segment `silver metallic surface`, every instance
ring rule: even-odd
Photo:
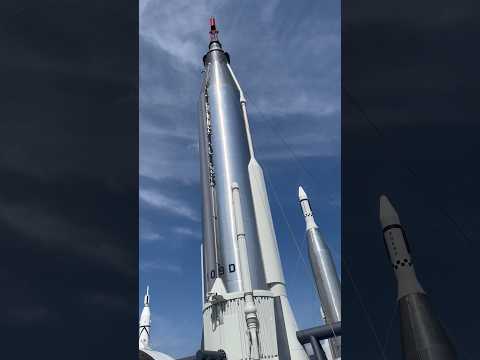
[[[452,360],[457,359],[453,346],[437,318],[433,315],[426,295],[418,293],[405,296],[399,300],[401,335],[403,359],[408,360]]]
[[[240,104],[240,95],[227,66],[228,57],[218,42],[211,42],[210,50],[204,58],[204,64],[208,74],[208,78],[202,91],[200,101],[200,132],[200,152],[203,201],[204,271],[206,290],[208,292],[217,276],[221,277],[228,292],[242,291],[241,277],[238,266],[238,254],[231,189],[232,182],[237,182],[242,191],[241,198],[252,284],[253,289],[266,289],[265,279],[259,244],[248,169],[250,155],[245,127]],[[214,170],[214,185],[211,184],[210,170]],[[212,131],[208,138],[208,129]],[[210,168],[209,163],[213,164],[213,169]]]
[[[326,324],[332,324],[341,321],[341,296],[340,283],[338,278],[330,251],[323,240],[317,228],[315,227],[307,230],[307,241],[309,257],[316,284],[317,289],[325,318]],[[341,338],[338,337],[330,341],[334,357],[337,358],[341,356]]]
[[[210,181],[209,170],[207,127],[207,117],[206,86],[209,74],[208,67],[204,72],[204,78],[202,82],[199,104],[199,112],[200,116],[199,129],[200,134],[199,139],[201,184],[202,190],[202,212],[203,234],[203,270],[204,298],[213,285],[215,278],[210,276],[210,271],[217,269],[216,260],[216,249],[215,230],[216,222],[214,212],[213,199],[214,193]]]

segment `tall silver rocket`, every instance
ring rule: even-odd
[[[403,359],[408,360],[450,360],[457,359],[454,348],[439,321],[432,311],[425,292],[417,279],[406,235],[396,211],[387,197],[383,194],[380,198],[380,217],[386,249],[397,281],[397,300],[399,308]]]
[[[313,214],[308,197],[301,185],[298,193],[300,205],[306,222],[306,234],[309,258],[313,274],[326,325],[341,321],[341,294],[340,283],[330,251],[323,239],[315,222]],[[330,347],[330,351],[334,359],[341,359],[341,337],[336,337],[328,340]]]
[[[230,66],[229,54],[224,52],[218,38],[218,33],[213,22],[209,50],[203,59],[205,68],[200,101],[200,133],[201,167],[203,203],[204,270],[205,278],[204,283],[208,292],[217,276],[222,279],[228,291],[239,291],[241,287],[240,273],[237,268],[238,254],[235,237],[235,222],[232,202],[231,185],[234,181],[238,183],[241,190],[241,199],[244,212],[244,225],[248,234],[247,246],[252,274],[252,287],[259,289],[266,289],[266,280],[261,261],[258,233],[255,222],[254,207],[248,169],[253,151],[248,147],[251,143],[248,126],[243,117],[241,102],[241,94]]]
[[[203,350],[215,351],[224,350],[228,359],[239,359],[274,358],[307,360],[307,354],[296,338],[297,326],[286,294],[285,283],[262,170],[255,158],[246,108],[246,99],[230,64],[230,58],[220,43],[214,17],[210,18],[210,41],[208,50],[203,59],[204,66],[199,105],[200,123],[200,139],[199,143],[201,168],[203,241],[202,247],[203,297]]]

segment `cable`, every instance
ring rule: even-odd
[[[283,217],[287,225],[288,230],[293,240],[297,250],[307,270],[307,273],[309,268],[297,240],[284,209],[280,201],[274,186],[273,185],[270,180],[270,177],[267,170],[265,168],[267,182],[272,190],[276,201],[280,208]],[[332,337],[337,338],[334,330],[330,323],[326,323],[331,329],[334,336]],[[280,137],[288,148],[290,148],[289,144],[280,136]],[[261,114],[261,112],[257,109],[257,113]],[[304,171],[308,171],[307,170],[302,166]],[[293,150],[290,149],[295,157]]]
[[[305,259],[305,257],[301,251],[300,247],[289,222],[283,207],[278,196],[274,186],[273,185],[269,179],[268,172],[267,174],[267,182],[272,190],[275,199],[280,208],[283,217],[287,225],[287,227],[294,242],[296,246],[298,252],[304,264],[307,269],[307,273],[309,268]],[[337,338],[337,336],[331,324],[329,323],[324,323],[329,326],[332,331],[333,335],[334,335],[333,338]]]
[[[381,357],[385,360],[387,359],[384,352],[378,335],[376,331],[367,308],[363,302],[360,292],[349,269],[349,266],[345,259],[340,256],[341,263],[343,263],[346,270],[347,270],[347,274],[352,284],[359,302],[375,339],[379,349]],[[303,165],[301,161],[298,158],[293,150],[280,133],[270,124],[270,120],[266,118],[250,99],[249,102],[257,111],[257,112],[265,121],[277,134],[278,137],[283,143],[292,156],[300,170],[306,174],[317,183],[318,181]],[[267,177],[267,181],[270,185],[274,194],[274,196],[281,209],[282,215],[285,219],[293,240],[294,239],[297,250],[301,254],[296,238],[294,235],[282,206],[279,200],[274,187]],[[331,249],[337,256],[338,252],[334,249]],[[301,255],[304,262],[306,264],[305,260],[303,259],[303,255]],[[335,332],[333,337],[336,337]],[[268,173],[265,168],[266,173]]]
[[[450,215],[448,211],[439,204],[436,200],[431,198],[426,200],[430,203],[453,224],[456,229],[466,241],[469,246],[472,246],[473,242],[454,217]],[[357,107],[357,108],[367,122],[374,129],[378,136],[384,140],[386,139],[386,137],[382,130],[370,119],[363,107],[342,84],[342,90],[347,96],[352,104]],[[420,188],[422,194],[425,197],[428,191],[428,186],[425,185],[421,179],[416,173],[408,164],[404,164],[404,167],[411,176],[422,182],[423,188]],[[389,150],[391,150],[391,147],[385,147]]]
[[[382,346],[378,335],[373,324],[373,322],[367,309],[364,303],[359,290],[357,286],[349,269],[348,263],[347,263],[346,259],[342,259],[342,263],[344,263],[347,274],[351,282],[355,292],[358,298],[363,311],[366,316],[368,324],[369,324],[371,330],[374,335],[375,339],[380,350],[380,353],[383,359],[387,359]]]
[[[320,182],[303,164],[297,156],[291,147],[286,141],[281,134],[275,127],[270,124],[270,119],[269,119],[263,115],[259,108],[255,106],[255,105],[250,98],[249,100],[249,104],[251,104],[256,110],[260,117],[264,119],[265,121],[277,135],[277,139],[280,139],[292,156],[300,170],[304,172],[316,182]]]

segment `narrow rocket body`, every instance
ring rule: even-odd
[[[341,321],[341,296],[340,285],[331,254],[328,248],[322,238],[317,228],[307,230],[306,234],[309,258],[314,276],[317,289],[322,306],[324,310],[325,316],[328,323],[333,323]]]
[[[149,303],[150,303],[149,289],[147,286],[147,291],[144,297],[144,307],[141,314],[139,324],[139,349],[143,350],[146,349],[150,349],[150,337],[151,319],[151,315]]]
[[[238,291],[242,290],[241,277],[238,268],[238,251],[236,241],[234,213],[232,204],[231,183],[236,181],[242,190],[241,199],[243,209],[247,248],[252,276],[252,288],[257,289],[266,289],[266,283],[261,256],[248,169],[251,158],[245,125],[240,104],[240,94],[228,66],[229,58],[218,41],[212,41],[204,58],[204,80],[200,97],[200,126],[201,136],[200,143],[203,202],[204,272],[206,293],[211,289],[216,278],[221,277],[228,292]]]
[[[432,310],[425,292],[418,281],[405,232],[396,211],[386,196],[382,195],[380,199],[380,217],[386,249],[397,281],[397,299],[399,308],[401,340],[403,359],[408,360],[452,360],[457,359],[454,347],[442,326]]]
[[[321,235],[315,222],[308,198],[302,187],[299,187],[299,197],[300,205],[306,221],[306,235],[309,258],[313,273],[317,290],[325,320],[327,324],[341,321],[341,291],[339,277],[338,277],[331,253]],[[330,340],[331,347],[333,358],[336,359],[341,357],[341,338],[339,337]]]

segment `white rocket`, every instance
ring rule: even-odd
[[[164,353],[152,349],[150,342],[151,319],[150,302],[149,287],[147,286],[146,293],[144,297],[144,307],[141,314],[139,324],[139,360],[174,360],[172,357]]]
[[[308,360],[308,356],[296,337],[297,325],[287,297],[284,278],[262,170],[255,158],[246,108],[246,98],[230,65],[230,58],[219,42],[215,21],[212,17],[210,21],[210,42],[208,51],[203,58],[204,68],[199,102],[200,124],[200,161],[201,165],[203,242],[202,247],[203,293],[203,333],[202,350],[211,351],[224,350],[229,360],[262,359],[276,358],[294,360]]]
[[[144,307],[141,314],[139,324],[139,349],[150,349],[150,339],[151,317],[150,309],[149,302],[150,304],[149,293],[149,287],[147,286],[146,293],[144,297]]]
[[[380,217],[386,249],[397,281],[397,299],[400,316],[400,328],[403,360],[452,360],[457,359],[454,348],[443,328],[431,309],[426,293],[417,279],[406,235],[396,211],[387,197],[383,194],[380,198]]]
[[[310,262],[316,285],[317,290],[326,324],[332,324],[341,321],[341,294],[340,283],[330,251],[321,236],[317,225],[315,222],[312,210],[307,195],[300,185],[298,194],[300,204],[306,223],[306,235]],[[339,336],[328,340],[330,347],[330,356],[334,359],[341,359],[341,337]]]

